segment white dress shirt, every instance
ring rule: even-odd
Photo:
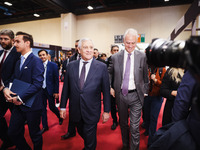
[[[83,81],[86,81],[87,76],[92,62],[93,58],[87,61],[88,63],[85,65],[86,69],[85,76],[85,80]],[[80,59],[79,66],[79,79],[80,77],[81,71],[83,66],[83,62],[86,62],[82,59]]]
[[[130,67],[130,72],[129,81],[129,85],[128,90],[132,90],[136,89],[134,78],[134,50],[131,54],[130,59],[131,62]],[[125,49],[124,51],[124,55],[123,70],[123,77],[124,79],[124,75],[126,66],[127,59],[128,57],[128,53]],[[123,84],[123,81],[122,82]]]

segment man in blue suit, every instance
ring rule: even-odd
[[[43,87],[43,99],[44,107],[42,113],[42,119],[43,129],[41,130],[42,132],[43,133],[49,129],[47,119],[47,108],[46,110],[47,104],[47,100],[48,98],[48,102],[50,110],[57,116],[59,120],[59,124],[61,125],[63,121],[62,117],[61,119],[60,117],[58,108],[55,105],[55,99],[58,99],[59,97],[59,76],[57,64],[56,64],[53,62],[48,61],[48,53],[47,51],[42,49],[43,50],[38,51],[38,55],[42,61],[45,69],[44,76]]]
[[[63,89],[61,99],[60,111],[60,115],[62,118],[66,118],[66,104],[69,97],[69,116],[77,128],[78,132],[84,140],[84,145],[86,150],[94,150],[96,147],[96,138],[97,124],[99,120],[101,111],[101,92],[103,93],[104,111],[102,117],[103,123],[108,121],[109,117],[110,105],[110,96],[109,89],[110,91],[109,78],[107,68],[105,64],[94,59],[93,60],[93,55],[94,49],[93,42],[89,39],[80,39],[78,46],[79,53],[81,54],[81,59],[76,61],[71,62],[67,67],[67,72],[65,76]]]
[[[14,34],[12,30],[9,30],[5,29],[0,31],[0,43],[3,49],[3,50],[0,51],[0,139],[2,139],[3,143],[0,149],[5,149],[13,145],[9,139],[7,135],[8,128],[7,123],[4,117],[4,116],[9,108],[12,113],[13,104],[9,103],[7,103],[3,94],[2,90],[4,86],[8,86],[8,82],[9,83],[14,72],[15,65],[17,61],[20,57],[20,53],[17,52],[15,47],[14,46]]]
[[[7,101],[15,104],[11,117],[10,124],[8,130],[8,134],[13,143],[16,145],[17,149],[22,150],[27,150],[32,149],[27,143],[24,137],[24,130],[25,132],[24,125],[25,121],[27,121],[30,136],[32,140],[35,150],[42,150],[42,136],[39,125],[40,125],[40,121],[43,104],[42,97],[42,86],[44,78],[43,79],[44,67],[42,61],[32,53],[31,48],[33,45],[33,39],[31,35],[23,32],[17,32],[15,39],[15,46],[17,50],[21,55],[20,61],[17,61],[15,68],[13,79],[18,79],[31,85],[25,90],[21,93],[16,95],[15,93],[6,88],[3,89],[4,95]],[[31,100],[32,104],[31,106],[27,107],[28,100],[34,96]]]

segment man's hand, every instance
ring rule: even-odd
[[[115,98],[115,91],[112,87],[110,90],[110,94]]]
[[[58,99],[59,98],[59,94],[58,93],[54,93],[53,95],[55,99]]]
[[[6,87],[3,91],[5,97],[7,101],[12,102],[13,98],[11,95],[16,95],[16,93],[14,93],[7,88]]]
[[[102,117],[102,119],[103,123],[107,122],[109,119],[109,113],[105,112],[103,112]]]
[[[22,102],[17,100],[18,99],[16,95],[14,98],[13,96],[12,102],[16,105],[22,105]]]
[[[176,97],[177,93],[177,91],[173,90],[171,93],[171,95]]]
[[[64,119],[66,118],[66,110],[60,110],[60,117]]]
[[[5,86],[0,86],[0,91],[2,91],[4,87]]]

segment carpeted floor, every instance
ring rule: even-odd
[[[67,132],[68,122],[68,117],[64,120],[62,125],[59,125],[59,122],[57,117],[48,109],[47,111],[48,115],[48,119],[49,131],[45,132],[43,135],[43,149],[46,150],[82,150],[84,147],[84,143],[82,139],[78,134],[74,137],[66,140],[61,140],[61,135],[65,134]],[[98,124],[97,131],[97,150],[119,150],[122,148],[122,144],[120,127],[118,126],[115,131],[111,130],[112,121],[111,117],[108,122],[103,124],[101,120]],[[140,150],[147,150],[147,141],[148,137],[143,134],[144,133],[144,129],[140,127]],[[161,127],[163,109],[164,107],[165,102],[164,100],[159,116],[157,128]],[[28,143],[28,144],[32,146],[32,144],[31,140],[29,136],[27,124],[25,127],[25,136]],[[10,112],[8,111],[5,116],[8,122],[10,117]],[[60,92],[62,88],[63,83],[60,83]],[[10,150],[16,149],[15,148],[15,147],[10,148]],[[2,144],[1,140],[0,142],[0,146]],[[142,120],[141,118],[141,122],[142,124]]]

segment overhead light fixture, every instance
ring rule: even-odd
[[[40,15],[36,13],[32,14],[36,17],[40,17]]]
[[[93,10],[93,7],[89,5],[87,8],[90,10]]]
[[[168,2],[170,0],[165,0],[163,1]]]
[[[8,2],[4,2],[5,5],[12,6],[12,3]]]

